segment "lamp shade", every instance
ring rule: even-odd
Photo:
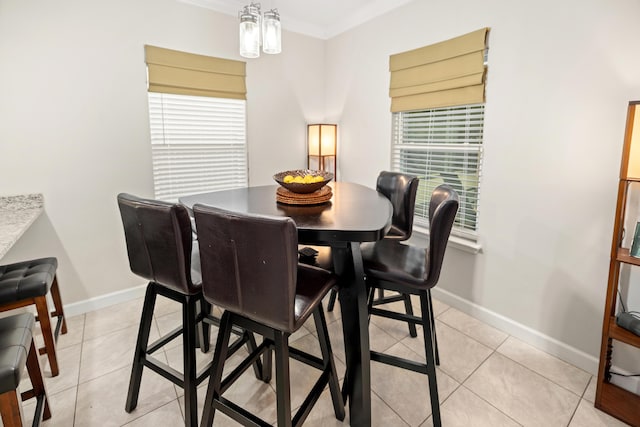
[[[336,153],[336,147],[337,125],[329,124],[316,124],[312,125],[308,125],[308,134],[309,154],[316,156],[334,156]]]
[[[637,101],[630,103],[628,113],[625,137],[625,146],[629,150],[623,156],[622,178],[631,179],[636,179],[640,180],[640,112],[637,111],[637,107],[640,103],[640,101]]]

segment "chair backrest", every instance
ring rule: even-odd
[[[236,213],[208,206],[195,205],[193,209],[198,231],[198,240],[200,248],[204,297],[211,303],[265,325],[284,331],[293,331],[297,275],[297,230],[294,221],[287,217],[279,218]]]
[[[430,227],[429,236],[429,249],[427,253],[427,258],[426,281],[428,286],[434,286],[438,281],[447,244],[457,211],[459,204],[459,197],[455,190],[449,186],[444,184],[435,188],[430,199],[429,214]]]
[[[131,271],[136,274],[148,280],[185,294],[193,294],[200,291],[200,286],[192,281],[199,281],[198,277],[192,277],[192,235],[190,219],[187,208],[181,205],[154,200],[144,199],[128,194],[121,193],[117,198],[125,232],[125,236]]]
[[[379,174],[377,181],[377,191],[386,196],[390,201],[393,207],[392,225],[385,238],[402,241],[410,238],[412,230],[415,206],[415,202],[419,181],[417,177],[410,175],[393,172],[384,171]]]

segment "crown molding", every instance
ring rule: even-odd
[[[330,25],[324,26],[287,15],[286,10],[286,5],[279,8],[281,18],[282,28],[288,31],[294,32],[320,39],[326,40],[334,37],[412,1],[414,0],[375,0],[367,3],[347,16],[342,16]],[[239,11],[242,7],[238,1],[234,2],[227,0],[176,0],[180,2],[216,11],[217,12],[237,17]],[[249,0],[244,3],[249,3]]]

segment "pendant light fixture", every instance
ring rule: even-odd
[[[263,52],[267,54],[277,54],[281,52],[281,31],[280,16],[276,8],[265,12],[262,16],[259,3],[251,3],[250,5],[244,6],[243,10],[239,13],[240,23],[239,33],[240,55],[246,58],[258,58],[260,55],[260,46],[262,46]]]

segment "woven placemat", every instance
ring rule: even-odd
[[[282,187],[277,187],[276,198],[277,202],[293,205],[309,205],[325,203],[331,199],[332,195],[331,187],[325,186],[315,192],[303,194],[292,192]]]

